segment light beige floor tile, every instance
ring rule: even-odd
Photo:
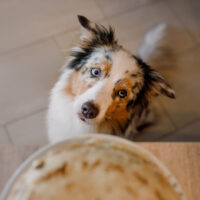
[[[156,1],[157,0],[96,0],[96,1],[102,10],[104,14],[108,17],[110,17],[127,11],[133,9],[131,10],[137,9],[142,6],[149,4],[150,4]]]
[[[6,145],[11,144],[8,136],[5,131],[1,126],[0,129],[0,145]]]
[[[170,134],[160,139],[163,141],[187,141],[200,142],[200,121],[193,123],[192,124],[185,127],[176,132]]]
[[[26,118],[19,120],[7,126],[8,131],[10,136],[13,143],[14,144],[20,145],[24,144],[28,145],[35,144],[33,145],[45,144],[47,143],[46,126],[46,111],[43,111],[39,112]]]
[[[153,27],[161,23],[166,23],[170,25],[168,26],[173,26],[173,29],[176,29],[179,34],[180,32],[182,36],[176,37],[176,44],[173,44],[177,47],[176,51],[182,51],[185,49],[193,47],[195,45],[193,41],[188,34],[183,28],[182,26],[174,15],[164,2],[160,2],[156,3],[151,6],[144,7],[138,10],[126,13],[117,17],[109,19],[110,24],[115,28],[117,37],[118,37],[122,44],[129,49],[134,53],[136,53],[142,41],[143,35]]]
[[[43,1],[39,0],[30,1],[22,0],[16,0],[14,1],[9,0],[5,1],[0,1],[0,22],[1,26],[0,35],[0,52],[4,52],[11,49],[30,43],[45,37],[60,33],[66,30],[70,30],[74,28],[78,27],[77,18],[77,14],[85,15],[92,18],[96,20],[103,18],[103,16],[100,10],[94,1],[90,0],[55,0],[57,1],[47,0]]]
[[[175,128],[164,111],[159,102],[159,100],[155,100],[154,103],[154,108],[156,109],[157,117],[157,122],[151,126],[148,127],[144,129],[144,130],[134,137],[134,141],[154,141],[159,140],[160,137],[167,134],[168,133],[175,131]]]
[[[80,35],[80,29],[79,29],[69,32],[64,33],[56,36],[55,38],[56,44],[57,42],[58,47],[64,56],[66,56],[70,53],[70,49],[75,45],[76,45],[79,39]]]
[[[37,150],[38,150],[40,146],[31,145],[29,146],[13,146],[7,145],[9,146],[0,146],[0,169],[1,173],[0,184],[0,193],[1,193],[3,189],[8,182],[8,181],[19,166],[32,154]]]
[[[200,115],[200,108],[199,104],[200,100],[200,77],[199,79],[200,70],[199,65],[200,67],[200,49],[194,49],[194,50],[180,55],[178,58],[178,64],[174,70],[170,69],[172,70],[171,75],[174,71],[173,77],[170,77],[174,79],[173,82],[176,87],[176,97],[175,101],[170,101],[166,99],[161,99],[161,101],[169,115],[176,127],[180,128],[185,125],[193,121],[199,117]]]
[[[63,62],[63,58],[62,55],[55,44],[52,40],[47,40],[29,47],[21,49],[5,55],[0,56],[0,89],[1,93],[0,104],[0,123],[3,124],[9,121],[28,114],[43,107],[47,106],[47,98],[50,90],[54,83],[57,79],[59,73],[58,73]]]
[[[198,0],[167,0],[169,6],[177,16],[182,22],[193,37],[200,42],[200,1]]]

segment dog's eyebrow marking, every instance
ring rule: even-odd
[[[126,74],[130,72],[128,71],[127,69],[125,72]]]
[[[115,84],[115,85],[119,83],[120,81],[121,83],[121,79],[120,79],[116,81]]]
[[[108,74],[107,72],[104,77],[105,78],[109,78],[110,76],[109,72]]]
[[[82,72],[83,75],[87,72],[88,68],[85,68]]]

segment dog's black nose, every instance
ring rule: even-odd
[[[91,102],[87,102],[83,104],[81,110],[84,117],[88,119],[92,119],[96,117],[98,115],[99,111],[97,106]]]

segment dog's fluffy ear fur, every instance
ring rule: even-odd
[[[80,23],[81,27],[81,35],[80,39],[87,39],[91,37],[93,33],[94,35],[96,32],[97,27],[98,29],[98,25],[96,23],[92,22],[85,17],[80,15],[78,15],[78,19]]]
[[[170,98],[175,98],[175,92],[168,83],[160,74],[158,71],[152,69],[152,71],[151,69],[148,75],[151,83],[150,89],[150,93],[154,95],[157,95],[162,94]]]
[[[158,95],[162,94],[170,98],[175,98],[175,93],[174,91],[169,84],[162,76],[159,72],[154,69],[152,69],[149,65],[144,62],[139,58],[135,56],[134,57],[137,61],[143,72],[144,80],[144,84],[142,89],[140,93],[139,94],[138,103],[143,100],[147,102],[151,100],[154,96],[158,96]]]

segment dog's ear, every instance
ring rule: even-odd
[[[150,83],[149,87],[150,87],[149,89],[151,97],[152,96],[156,96],[160,94],[162,94],[170,98],[175,98],[175,92],[169,84],[161,75],[159,72],[153,69],[151,69],[148,73],[148,78]]]
[[[170,98],[175,98],[175,92],[169,84],[162,76],[157,70],[153,69],[147,64],[140,59],[139,57],[135,56],[133,56],[136,60],[138,64],[141,68],[143,72],[144,76],[144,85],[142,93],[143,94],[149,98],[147,99],[151,99],[153,96],[157,96],[161,94],[162,94]]]
[[[80,15],[78,15],[78,19],[81,25],[81,37],[79,38],[83,39],[87,39],[91,37],[93,33],[94,35],[97,31],[95,30],[99,28],[99,25],[95,24],[97,23],[92,22],[85,17]]]

